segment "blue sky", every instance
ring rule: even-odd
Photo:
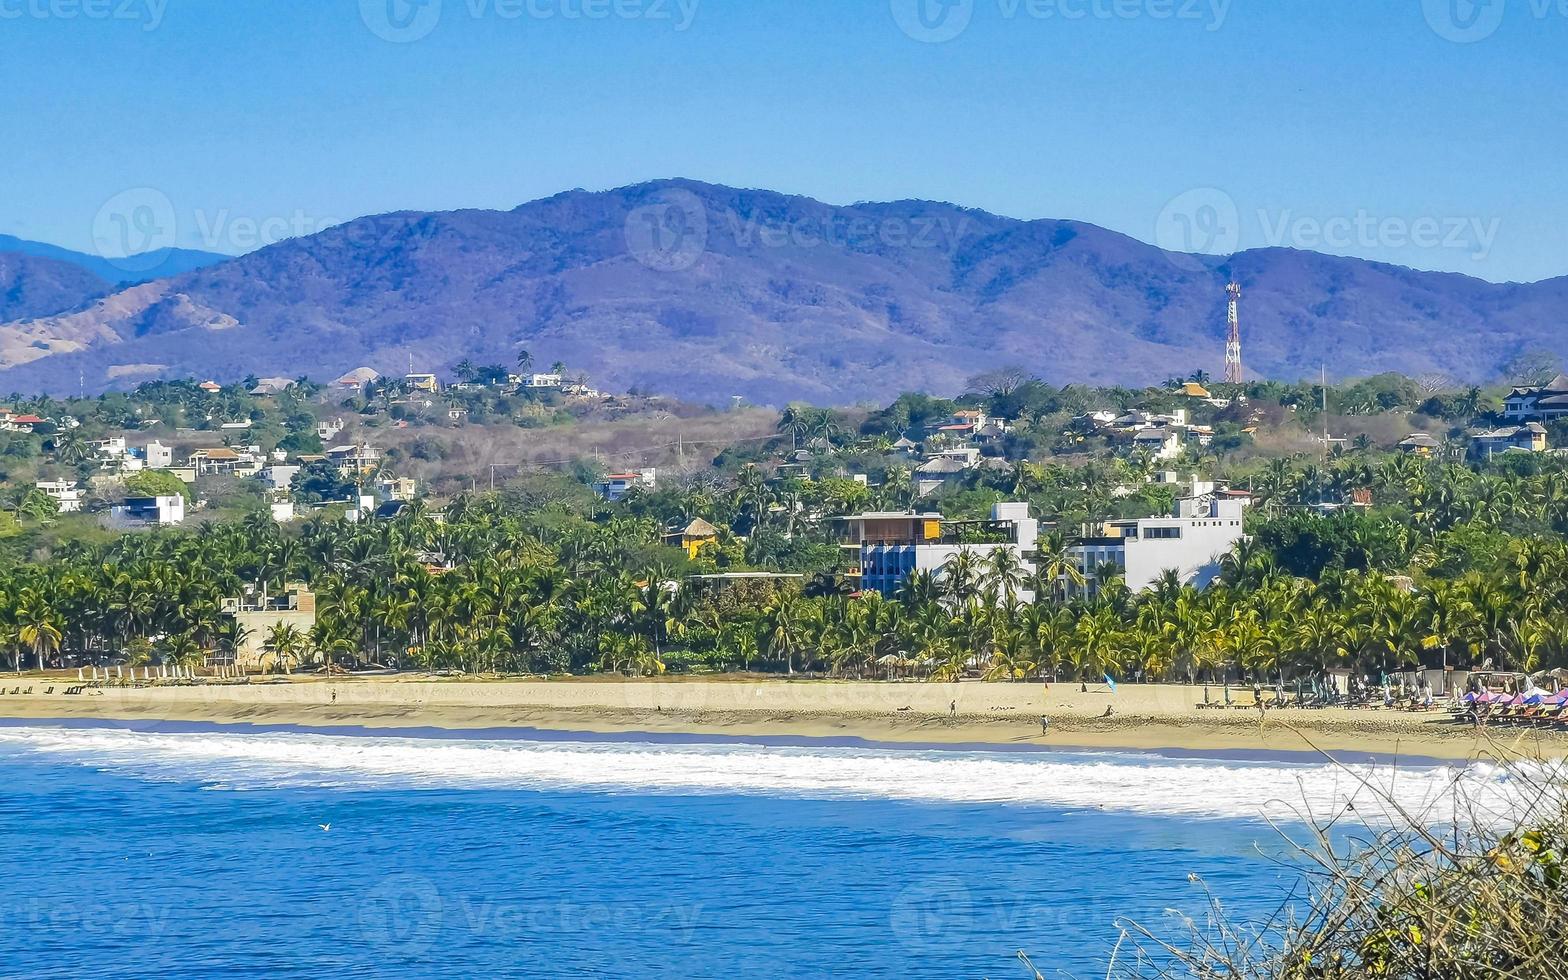
[[[0,84],[6,94],[0,160],[0,232],[95,252],[140,239],[235,252],[362,214],[403,209],[506,208],[571,187],[600,188],[674,175],[806,194],[833,202],[913,197],[947,200],[1014,216],[1080,218],[1169,247],[1219,251],[1281,243],[1508,281],[1568,275],[1567,0],[1078,0],[422,0],[111,0],[0,0]]]

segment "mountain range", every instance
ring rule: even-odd
[[[951,393],[977,371],[1016,363],[1054,381],[1145,384],[1201,368],[1217,374],[1223,362],[1226,282],[1239,281],[1248,372],[1275,377],[1348,376],[1391,370],[1485,381],[1520,351],[1542,349],[1568,355],[1568,277],[1530,284],[1506,284],[1284,248],[1256,249],[1225,257],[1183,255],[1080,221],[1014,219],[940,203],[913,201],[837,206],[772,192],[668,179],[601,192],[571,191],[505,211],[401,212],[364,218],[215,264],[100,293],[53,266],[32,265],[23,294],[0,302],[0,390],[75,390],[80,376],[95,390],[156,377],[332,376],[365,364],[387,373],[445,369],[464,359],[512,364],[524,348],[541,364],[561,360],[611,389],[635,386],[711,403],[737,395],[768,404],[798,399],[837,404],[885,400],[907,389]]]
[[[230,255],[193,249],[165,248],[118,258],[111,258],[74,251],[50,244],[25,240],[7,235],[0,235],[0,253],[12,253],[53,260],[77,266],[108,284],[125,285],[172,276],[229,260]]]

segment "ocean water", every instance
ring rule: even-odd
[[[1376,820],[1363,779],[1390,781],[1409,807],[1438,807],[1452,779],[1490,780],[1485,770],[1355,768],[1296,762],[1063,751],[1002,752],[556,738],[419,738],[226,729],[179,731],[0,726],[0,977],[899,977],[1026,977],[1014,954],[1026,949],[1049,976],[1102,977],[1121,917],[1159,925],[1171,909],[1199,910],[1203,897],[1188,876],[1198,875],[1240,915],[1263,916],[1282,905],[1301,881],[1268,817],[1287,827],[1305,811],[1326,816],[1359,799],[1361,818]]]

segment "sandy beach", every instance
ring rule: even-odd
[[[436,679],[425,676],[313,679],[174,687],[112,688],[65,696],[71,678],[5,677],[0,718],[15,720],[103,720],[389,729],[436,728],[456,731],[506,728],[605,733],[637,732],[727,736],[861,739],[874,742],[971,745],[1292,752],[1321,750],[1346,758],[1367,754],[1458,760],[1496,755],[1553,756],[1568,754],[1568,734],[1498,726],[1482,734],[1445,714],[1373,710],[1272,710],[1262,717],[1254,707],[1199,708],[1204,688],[1169,685],[1123,685],[1114,693],[1103,685],[1016,683],[904,683],[766,679],[576,680],[554,681]],[[1233,692],[1237,703],[1252,704],[1249,692]],[[1051,718],[1049,735],[1040,732],[1040,715]]]

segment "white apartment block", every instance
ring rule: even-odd
[[[1092,594],[1098,587],[1098,571],[1107,564],[1116,568],[1130,590],[1137,592],[1151,588],[1167,571],[1174,571],[1182,582],[1206,589],[1220,574],[1222,558],[1245,536],[1243,525],[1248,496],[1218,493],[1178,499],[1174,516],[1107,522],[1069,547],[1086,579],[1085,589]]]

